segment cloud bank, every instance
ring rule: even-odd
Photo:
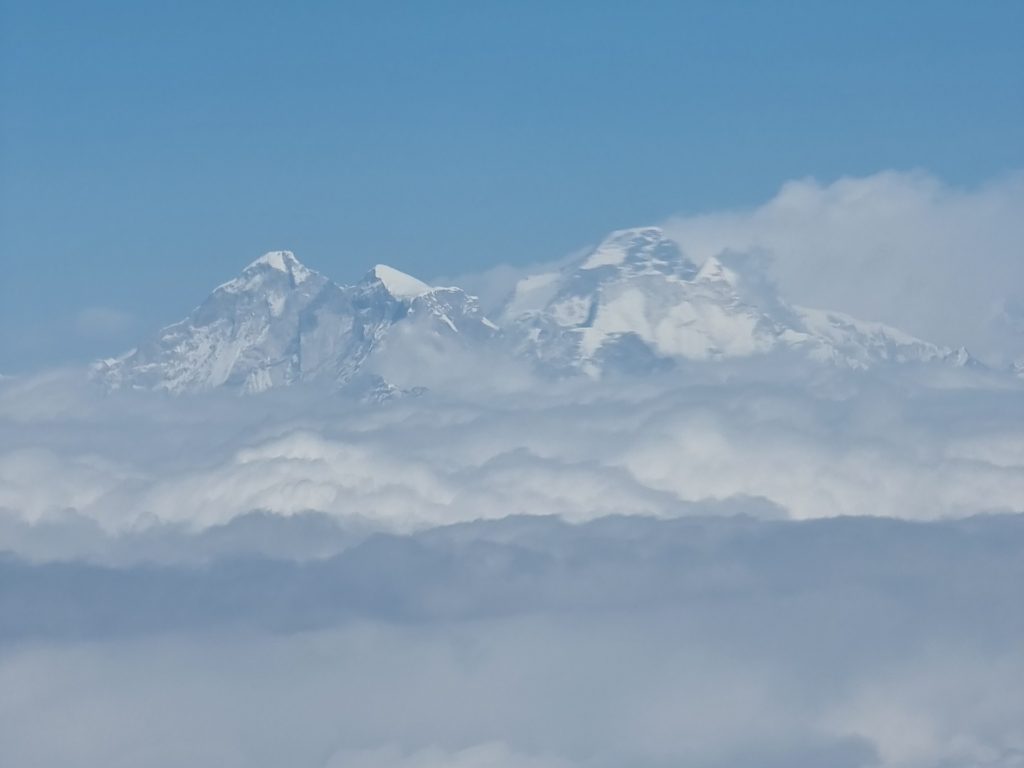
[[[1024,193],[1024,173],[1013,173],[973,189],[953,188],[927,173],[889,171],[865,177],[842,178],[827,185],[811,179],[789,181],[772,200],[751,210],[677,216],[664,226],[690,256],[699,261],[726,251],[759,254],[768,260],[783,295],[797,304],[832,309],[890,324],[936,343],[966,347],[983,358],[999,361],[1024,359]]]
[[[333,558],[306,563],[252,558],[204,566],[104,566],[0,560],[0,761],[14,765],[96,765],[341,766],[554,768],[670,765],[927,768],[935,766],[1019,766],[1024,753],[1024,654],[1017,639],[1024,630],[1018,587],[1024,577],[1024,515],[926,523],[861,518],[795,522],[726,518],[654,519],[623,516],[575,526],[549,518],[519,518],[368,539]]]
[[[556,515],[575,522],[618,513],[672,517],[701,513],[721,504],[759,516],[802,519],[843,515],[878,515],[922,520],[1024,508],[1024,414],[1019,383],[954,369],[946,381],[932,372],[883,378],[793,367],[752,375],[748,367],[697,366],[662,378],[569,386],[538,392],[449,396],[442,391],[370,406],[332,393],[298,389],[245,398],[215,395],[182,399],[132,393],[109,396],[89,392],[76,381],[27,387],[17,380],[0,384],[0,503],[10,548],[31,524],[55,530],[85,518],[113,535],[168,524],[199,531],[259,510],[285,515],[316,511],[352,525],[399,531],[518,514]]]

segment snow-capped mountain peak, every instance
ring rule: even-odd
[[[611,233],[579,263],[576,269],[581,272],[611,267],[620,272],[634,274],[673,274],[683,277],[689,277],[696,273],[696,266],[684,256],[677,243],[666,237],[664,232],[658,227],[644,227],[619,230]]]
[[[167,390],[174,393],[224,386],[255,391],[295,381],[299,374],[301,349],[296,346],[295,330],[306,322],[311,308],[321,305],[339,288],[324,276],[306,267],[288,251],[275,251],[265,254],[245,267],[237,277],[220,285],[185,319],[164,328],[130,352],[116,359],[97,363],[94,369],[110,386]]]
[[[406,273],[384,264],[377,264],[367,275],[366,280],[371,281],[375,280],[380,281],[388,292],[396,298],[410,300],[433,290],[430,285]]]
[[[736,253],[709,257],[699,268],[663,231],[655,227],[614,231],[584,257],[558,270],[520,279],[502,315],[512,335],[520,338],[519,351],[533,357],[544,369],[578,371],[595,377],[612,368],[632,373],[682,360],[714,360],[751,357],[781,351],[794,352],[809,359],[854,368],[866,368],[878,363],[954,361],[954,353],[877,323],[863,323],[841,314],[795,308],[781,299],[758,258]]]
[[[291,251],[272,251],[266,253],[252,262],[243,270],[243,274],[250,274],[268,269],[283,273],[292,278],[294,284],[299,285],[315,274],[299,261]]]
[[[388,346],[393,348],[414,339],[429,346],[447,337],[458,337],[462,344],[493,338],[497,329],[481,312],[478,301],[458,288],[436,288],[386,265],[376,265],[359,284],[343,287],[305,266],[289,251],[271,251],[252,262],[235,278],[217,287],[188,317],[161,330],[156,335],[125,355],[96,363],[92,370],[112,388],[161,389],[177,393],[224,387],[251,393],[310,380],[340,386],[353,379],[376,353]]]
[[[295,256],[291,251],[269,251],[252,262],[242,271],[247,272],[266,267],[295,276],[297,282],[301,282],[309,275],[309,271]]]
[[[266,253],[246,266],[237,277],[222,284],[215,290],[230,293],[241,293],[261,290],[269,284],[287,290],[301,285],[312,278],[323,277],[305,266],[289,251],[272,251]]]

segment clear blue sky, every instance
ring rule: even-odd
[[[119,350],[141,333],[182,316],[212,288],[265,250],[288,247],[309,264],[345,282],[380,260],[425,277],[556,257],[617,227],[654,222],[672,213],[748,205],[769,197],[783,180],[808,174],[827,179],[889,168],[925,168],[956,184],[971,185],[1024,163],[1024,2],[439,2],[64,2],[1,0],[0,371],[20,370]],[[131,323],[83,331],[74,318],[91,306],[130,314]]]

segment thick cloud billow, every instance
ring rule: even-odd
[[[788,181],[774,198],[755,209],[680,216],[665,225],[690,256],[700,261],[723,252],[754,253],[769,259],[783,294],[798,304],[826,307],[885,322],[937,343],[967,347],[978,356],[995,361],[1024,359],[1024,174],[1010,174],[973,189],[956,189],[925,173],[884,172],[872,176],[844,178],[825,185],[811,179]]]
[[[5,381],[0,394],[0,764],[48,766],[373,766],[377,768],[661,768],[674,765],[884,768],[1024,765],[1024,600],[1024,403],[1016,380],[977,369],[921,369],[881,376],[763,364],[695,366],[659,378],[559,384],[529,391],[439,390],[371,405],[328,391],[299,388],[246,397],[216,394],[178,398],[136,393],[103,394],[69,373]]]
[[[637,514],[668,518],[700,513],[714,505],[763,517],[809,518],[865,514],[925,520],[1024,509],[1024,404],[1017,379],[966,369],[930,369],[880,376],[823,369],[730,367],[724,363],[681,370],[659,378],[554,385],[518,393],[496,394],[485,389],[451,396],[440,390],[370,406],[328,391],[299,388],[247,397],[216,394],[179,398],[133,393],[103,395],[69,376],[28,386],[17,379],[0,385],[0,534],[5,548],[43,547],[48,536],[58,548],[61,528],[94,525],[98,539],[76,536],[86,549],[101,538],[165,527],[197,532],[258,510],[286,515],[315,511],[356,528],[408,531],[435,525],[524,514],[555,515],[577,522],[612,514]]]

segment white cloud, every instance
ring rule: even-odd
[[[782,293],[795,303],[845,312],[869,320],[879,320],[935,342],[953,346],[964,345],[979,355],[999,359],[1024,357],[1024,335],[1021,331],[1024,284],[1024,173],[1012,174],[973,189],[956,189],[923,172],[907,173],[890,171],[862,178],[844,178],[826,185],[810,179],[787,182],[773,199],[751,210],[679,216],[666,223],[666,230],[698,262],[724,251],[754,251],[767,255]]]
[[[304,389],[254,397],[208,396],[176,398],[138,393],[90,394],[76,381],[48,380],[36,388],[18,380],[0,383],[0,506],[26,521],[58,519],[71,509],[115,532],[172,522],[202,530],[258,509],[288,515],[312,510],[397,530],[517,514],[555,514],[577,522],[614,513],[671,517],[702,512],[710,500],[744,499],[749,509],[800,518],[867,514],[922,519],[1024,509],[1024,414],[1019,409],[1020,387],[961,372],[962,381],[812,374],[798,369],[752,372],[744,368],[693,368],[644,382],[560,385],[538,392],[432,394],[371,407]]]

